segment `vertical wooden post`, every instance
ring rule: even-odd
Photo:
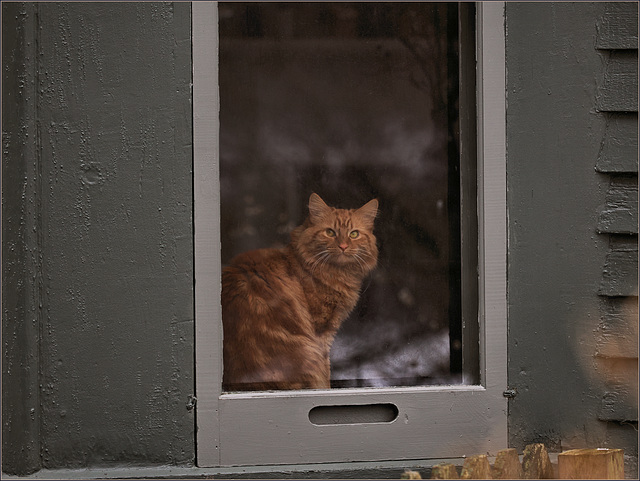
[[[612,449],[600,448],[598,449],[576,449],[564,452],[558,455],[558,461],[559,477],[563,479],[624,479],[624,458],[622,449]]]
[[[38,115],[41,98],[39,77],[41,24],[39,20],[40,2],[2,2],[2,138],[3,142],[2,163],[2,284],[1,288],[2,318],[2,473],[25,476],[42,468],[41,441],[41,370],[40,359],[42,319],[47,311],[43,303],[44,290],[42,266],[46,257],[43,253],[42,204],[42,185],[49,179],[41,175],[42,167]]]

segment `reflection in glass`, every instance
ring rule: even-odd
[[[219,4],[220,34],[220,164],[223,265],[243,251],[288,244],[290,231],[305,220],[310,193],[316,192],[331,206],[355,209],[375,197],[380,202],[375,228],[379,251],[379,265],[365,281],[358,305],[340,329],[331,350],[331,387],[429,385],[461,382],[459,218],[457,3],[255,3],[223,2]]]

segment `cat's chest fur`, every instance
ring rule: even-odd
[[[333,337],[339,327],[341,322],[346,318],[356,305],[359,295],[359,289],[348,286],[334,281],[332,285],[328,285],[315,278],[302,277],[301,286],[305,294],[308,309],[316,334],[322,336],[327,335]]]

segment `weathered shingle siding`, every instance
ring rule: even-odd
[[[637,176],[612,176],[607,194],[605,207],[600,214],[597,227],[600,233],[623,234],[638,234],[638,185]]]
[[[617,50],[624,49],[638,49],[638,11],[636,2],[611,2],[607,6],[597,25],[597,35],[596,48],[601,49]]]
[[[601,50],[603,52],[607,52],[604,79],[598,90],[597,103],[597,107],[600,112],[637,112],[638,96],[637,50]]]
[[[638,119],[637,114],[619,114],[613,113],[606,116],[606,127],[600,151],[597,159],[596,170],[602,173],[638,173]]]
[[[603,58],[603,73],[595,101],[597,112],[605,118],[606,126],[601,149],[595,164],[596,171],[601,173],[608,186],[605,204],[600,211],[596,228],[598,233],[609,238],[609,247],[604,264],[598,294],[602,297],[600,321],[596,334],[596,367],[606,379],[597,418],[615,427],[613,442],[621,445],[637,431],[638,411],[638,6],[637,2],[621,3],[608,3],[597,27],[596,50]]]
[[[506,2],[507,93],[507,163],[509,235],[508,264],[508,308],[509,386],[518,392],[509,403],[509,445],[520,449],[530,442],[544,442],[553,450],[587,447],[615,447],[625,449],[627,477],[637,474],[637,254],[638,217],[637,19],[637,2]]]

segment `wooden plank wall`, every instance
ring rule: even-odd
[[[606,127],[599,154],[595,165],[596,171],[602,174],[603,182],[608,184],[605,204],[599,214],[596,232],[609,237],[609,249],[602,270],[599,292],[601,299],[600,323],[596,335],[596,364],[606,382],[598,415],[599,420],[610,423],[615,430],[626,424],[631,435],[636,435],[638,416],[638,4],[634,2],[608,3],[598,25],[596,48],[603,58],[603,72],[595,101],[598,114],[605,117]]]
[[[2,415],[2,473],[26,475],[41,469],[70,468],[98,465],[193,465],[196,456],[194,410],[188,408],[194,387],[194,346],[192,208],[191,3],[2,2],[2,142],[3,281],[2,288]]]

